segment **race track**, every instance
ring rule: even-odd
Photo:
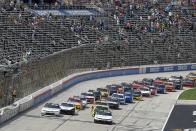
[[[73,116],[65,115],[62,117],[43,117],[40,115],[40,111],[44,103],[43,103],[36,107],[18,116],[4,124],[0,129],[2,131],[129,131],[161,131],[162,128],[165,122],[172,107],[175,103],[178,96],[182,91],[179,91],[170,93],[158,95],[151,98],[144,98],[144,101],[134,103],[126,105],[122,105],[120,110],[113,110],[113,116],[114,122],[112,125],[100,124],[94,124],[88,108],[84,110],[79,111],[77,115]],[[94,80],[83,82],[72,87],[59,94],[47,101],[48,102],[60,103],[67,100],[69,96],[75,95],[79,95],[81,92],[88,91],[88,89],[95,89],[99,87],[103,87],[108,84],[124,82],[131,82],[134,80],[139,80],[145,77],[154,78],[158,76],[162,76],[181,75],[185,75],[190,73],[186,71],[187,72],[164,73],[148,74],[134,75],[117,77],[113,77],[101,79]]]

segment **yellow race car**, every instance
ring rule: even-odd
[[[99,91],[101,95],[101,97],[108,97],[109,96],[108,89],[104,88],[97,88],[97,91]]]
[[[74,98],[75,97],[69,97],[68,102],[74,104],[75,108],[80,110],[83,109],[84,109],[84,107],[82,101],[82,100]]]
[[[135,89],[133,92],[133,99],[136,100],[141,101],[142,99],[142,94],[140,90],[139,89]]]

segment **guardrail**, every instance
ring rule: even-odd
[[[142,74],[149,73],[168,72],[181,71],[196,70],[196,63],[191,63],[193,64],[187,64],[169,65],[143,66],[133,67],[129,67],[117,69],[105,70],[99,71],[85,72],[68,76],[63,79],[48,86],[43,88],[44,89],[39,90],[28,96],[20,100],[9,106],[0,109],[0,124],[12,118],[18,114],[50,98],[57,93],[64,90],[65,89],[70,87],[81,82],[89,80],[103,78],[107,77],[111,77],[127,75]]]

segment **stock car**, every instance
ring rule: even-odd
[[[101,93],[98,91],[90,89],[89,91],[88,89],[88,92],[92,92],[94,94],[95,100],[100,100],[101,98]]]
[[[126,104],[125,99],[125,95],[121,93],[114,93],[110,96],[113,98],[117,98],[119,100],[120,104]]]
[[[187,78],[185,78],[182,83],[183,87],[194,87],[194,80]]]
[[[50,103],[46,103],[42,109],[41,110],[41,116],[48,115],[60,116],[60,112],[61,110],[59,104]]]
[[[120,102],[119,101],[117,98],[113,98],[109,96],[106,100],[106,101],[108,104],[109,108],[114,109],[119,109]]]
[[[59,105],[61,110],[61,113],[66,114],[75,115],[75,105],[73,103],[65,102],[67,103],[62,103]]]
[[[150,85],[148,86],[153,85],[153,82],[154,80],[150,78],[145,78],[141,81],[145,84],[143,85]]]
[[[85,108],[87,105],[87,98],[84,96],[73,96],[73,98],[78,99],[82,101],[83,108]]]
[[[93,93],[91,92],[84,92],[86,93],[81,93],[81,95],[85,97],[87,99],[87,103],[90,104],[94,104],[95,102],[95,98]]]
[[[157,87],[153,86],[155,85],[149,85],[151,86],[146,86],[150,89],[151,95],[157,95]]]
[[[138,101],[142,100],[142,95],[140,89],[134,89],[133,92],[133,98],[136,100],[140,100]]]
[[[181,76],[171,76],[169,79],[169,81],[173,82],[175,87],[175,89],[182,90],[183,88],[183,77]]]
[[[140,88],[140,89],[142,96],[150,97],[151,96],[151,92],[149,88],[144,86]]]
[[[105,105],[92,105],[90,111],[92,116],[94,117],[97,110],[101,110],[110,111],[109,106]]]
[[[74,104],[75,108],[80,110],[85,108],[83,106],[82,100],[71,97],[70,96],[67,102],[70,103]]]
[[[101,94],[101,98],[104,97],[108,97],[109,95],[108,90],[105,88],[97,88],[97,92],[98,90]]]
[[[168,80],[168,78],[164,77],[158,77],[154,80],[159,80],[163,82],[167,82]]]
[[[196,72],[190,72],[186,77],[193,80],[196,80]]]
[[[113,123],[112,116],[112,112],[111,111],[103,110],[97,110],[95,113],[94,119],[94,123],[102,122],[105,123],[112,124]]]
[[[166,91],[170,92],[174,92],[175,91],[175,87],[174,82],[168,81],[164,83],[166,84],[165,85]]]
[[[125,100],[126,103],[133,103],[133,94],[130,92],[124,92]]]
[[[106,87],[108,91],[108,94],[111,95],[114,93],[117,93],[117,89],[119,85],[115,84],[111,84],[113,85],[107,85]]]
[[[163,81],[161,80],[154,80],[153,84],[157,89],[157,93],[161,94],[165,94],[166,93],[166,89]]]

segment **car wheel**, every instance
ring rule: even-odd
[[[109,122],[109,125],[112,125],[113,123],[114,122]]]
[[[44,116],[44,113],[41,113],[41,116]]]
[[[94,120],[94,123],[97,123],[97,120]]]

